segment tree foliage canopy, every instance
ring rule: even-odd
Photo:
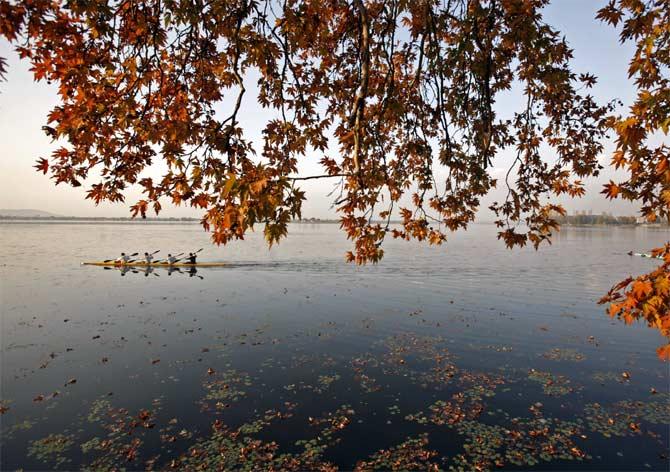
[[[382,242],[387,235],[442,244],[449,233],[472,223],[484,197],[496,186],[506,189],[506,198],[489,206],[497,217],[499,236],[509,246],[544,243],[558,227],[555,216],[565,212],[556,202],[559,195],[582,196],[582,179],[598,175],[604,139],[610,131],[618,137],[612,164],[629,172],[628,181],[606,185],[606,196],[642,202],[642,214],[652,221],[670,216],[670,174],[668,146],[649,147],[648,138],[669,128],[670,0],[613,0],[598,13],[599,20],[621,26],[621,39],[638,44],[629,69],[639,93],[627,116],[614,116],[614,104],[600,104],[588,93],[597,78],[571,71],[572,51],[562,35],[543,20],[542,10],[549,0],[75,0],[0,0],[0,34],[16,45],[17,54],[31,62],[35,79],[57,83],[60,102],[51,112],[44,132],[67,143],[35,166],[59,183],[90,186],[86,197],[96,201],[122,201],[129,185],[141,185],[144,197],[130,206],[135,216],[161,210],[161,201],[202,208],[203,224],[217,244],[240,238],[253,226],[262,223],[269,245],[286,235],[288,222],[299,215],[305,196],[298,184],[306,178],[339,178],[340,192],[335,201],[343,228],[356,246],[346,257],[358,263],[377,262],[383,255]],[[670,337],[669,246],[658,250],[665,262],[656,272],[618,284],[602,302],[611,302],[610,313],[629,320],[643,318]],[[238,118],[246,100],[256,100],[264,109],[262,142],[253,144]],[[524,98],[506,117],[496,111],[496,101],[515,86]],[[498,182],[491,173],[505,150],[516,155],[504,179]],[[314,176],[297,176],[300,159],[320,159],[324,173]],[[146,171],[159,162],[168,168],[160,178],[149,178]],[[400,227],[389,225],[394,214],[403,219]],[[250,97],[250,80],[258,83]],[[670,358],[668,346],[658,353]]]

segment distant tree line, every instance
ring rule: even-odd
[[[558,215],[556,218],[560,224],[585,225],[633,225],[637,224],[637,218],[634,216],[616,216],[605,214],[596,215],[590,214],[577,214],[575,215]]]
[[[180,218],[171,217],[167,218],[160,217],[152,218],[147,218],[142,220],[138,220],[131,217],[86,217],[64,216],[20,216],[0,215],[0,220],[32,220],[55,221],[110,221],[133,222],[139,223],[146,222],[200,222],[199,218],[182,217]]]

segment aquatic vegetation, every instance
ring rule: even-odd
[[[554,348],[549,350],[542,354],[544,358],[556,361],[565,361],[580,362],[585,360],[585,356],[579,352],[575,349],[564,348]]]
[[[142,456],[141,449],[144,442],[144,436],[156,426],[156,414],[161,406],[161,399],[153,399],[151,409],[141,409],[135,414],[131,414],[126,408],[115,408],[108,399],[98,399],[92,403],[86,418],[90,422],[100,426],[107,434],[103,437],[93,437],[80,444],[81,451],[88,456],[95,456],[83,468],[102,471],[113,471],[117,469],[119,463],[127,464],[131,469]]]
[[[594,373],[591,375],[592,379],[601,384],[604,384],[608,382],[613,382],[624,383],[626,380],[619,373],[606,371],[600,371]]]
[[[468,396],[461,392],[453,395],[449,401],[438,401],[428,407],[428,413],[419,413],[405,416],[407,420],[416,422],[422,425],[429,424],[451,428],[464,437],[463,452],[452,458],[449,469],[457,471],[488,470],[510,464],[518,466],[534,466],[542,461],[563,460],[583,460],[590,457],[574,442],[582,436],[583,425],[580,420],[568,421],[555,418],[545,418],[540,402],[529,407],[533,417],[510,417],[506,412],[499,410],[489,413],[496,419],[496,424],[488,424],[478,420],[485,408],[477,396]]]
[[[318,387],[315,387],[314,390],[315,393],[322,393],[330,388],[331,384],[336,381],[340,379],[340,375],[336,374],[332,375],[319,375],[317,380],[318,384]]]
[[[547,372],[543,372],[531,369],[528,374],[528,379],[542,384],[542,387],[545,394],[553,396],[559,396],[566,395],[573,392],[580,387],[573,386],[569,379],[561,375],[555,375]]]
[[[5,440],[13,438],[15,433],[22,431],[27,431],[33,428],[36,423],[36,421],[26,419],[20,422],[16,423],[2,431],[0,434]]]
[[[399,415],[400,413],[400,408],[396,405],[392,405],[387,408],[389,415]]]
[[[475,344],[469,343],[468,347],[473,350],[484,351],[488,350],[500,353],[506,353],[511,352],[515,349],[511,346],[499,345],[489,344],[483,345],[485,344]]]
[[[471,420],[477,418],[485,408],[483,404],[471,402],[465,395],[459,393],[454,395],[450,401],[439,400],[428,407],[430,413],[428,417],[422,413],[412,414],[405,417],[408,421],[415,421],[420,424],[453,425],[466,420]]]
[[[236,402],[246,395],[244,388],[252,385],[251,379],[248,374],[231,369],[211,375],[213,377],[205,380],[204,385],[207,392],[205,398],[207,400],[211,400],[219,402]]]
[[[379,361],[368,352],[366,355],[354,358],[349,362],[354,373],[354,380],[359,383],[360,386],[364,393],[370,393],[380,391],[381,387],[375,378],[370,376],[365,372],[371,369],[375,369],[379,367]]]
[[[499,375],[482,372],[460,371],[458,378],[458,383],[464,396],[474,401],[480,401],[485,397],[491,397],[495,395],[495,390],[506,382],[506,379]]]
[[[323,459],[323,452],[338,440],[332,437],[350,423],[350,417],[356,413],[345,404],[335,412],[311,421],[311,425],[322,427],[315,438],[297,441],[296,445],[302,448],[301,453],[280,453],[278,444],[274,442],[267,442],[251,437],[261,431],[273,421],[288,417],[294,405],[290,405],[287,412],[274,412],[234,430],[230,429],[221,422],[215,422],[212,426],[212,435],[199,440],[186,453],[168,463],[169,467],[191,470],[286,470],[290,471],[311,470],[334,471],[337,467]]]
[[[89,412],[86,418],[89,422],[94,423],[100,422],[104,419],[106,415],[112,408],[111,403],[108,399],[104,398],[100,398],[93,401],[90,407]]]
[[[375,453],[367,460],[360,461],[356,464],[355,471],[359,472],[379,470],[404,471],[415,470],[432,471],[436,471],[440,470],[438,463],[431,460],[439,456],[437,452],[426,448],[429,442],[427,434],[423,434],[417,438],[410,438],[398,445],[387,449],[383,449]]]
[[[548,462],[556,459],[567,460],[582,460],[590,458],[574,441],[581,435],[582,428],[579,422],[564,421],[552,418],[544,418],[537,408],[533,418],[510,418],[506,426],[485,424],[480,422],[468,421],[457,423],[455,427],[460,434],[465,436],[464,452],[454,457],[450,470],[460,471],[477,470],[489,470],[511,464],[517,466],[536,466],[542,461]]]
[[[283,386],[284,390],[291,392],[295,392],[299,390],[306,391],[310,391],[316,394],[322,394],[326,392],[334,382],[340,379],[340,374],[334,374],[332,375],[319,375],[317,379],[315,384],[311,384],[303,382],[296,384],[291,384]]]
[[[641,425],[643,421],[655,424],[670,424],[670,403],[668,394],[659,394],[653,401],[623,401],[617,402],[608,407],[604,407],[598,403],[592,403],[585,406],[586,419],[590,429],[600,433],[606,437],[617,436],[629,436],[642,434]]]
[[[73,435],[57,434],[51,434],[41,439],[31,441],[28,449],[28,456],[33,457],[45,463],[55,465],[55,467],[59,467],[71,461],[65,455],[74,444]]]
[[[597,404],[587,405],[584,419],[546,416],[541,402],[530,403],[530,415],[514,415],[495,404],[500,394],[519,395],[528,380],[541,384],[545,395],[562,396],[579,389],[565,376],[504,365],[491,372],[473,370],[463,367],[445,347],[442,338],[401,333],[385,339],[376,345],[377,349],[348,359],[328,356],[306,356],[299,352],[280,358],[261,357],[257,370],[250,373],[234,368],[232,362],[200,370],[204,399],[194,398],[203,415],[216,414],[209,431],[204,433],[187,418],[158,419],[162,399],[153,400],[150,408],[131,411],[113,406],[110,396],[102,396],[93,401],[79,419],[103,429],[106,433],[92,438],[81,429],[82,435],[46,438],[35,444],[31,454],[50,465],[63,464],[75,444],[84,456],[83,469],[110,471],[118,469],[120,464],[130,469],[221,470],[336,470],[344,465],[331,461],[329,451],[348,440],[352,423],[359,427],[379,413],[387,424],[409,422],[420,429],[415,435],[377,450],[366,457],[357,457],[351,464],[357,471],[378,470],[490,470],[505,466],[530,467],[557,460],[587,460],[591,458],[583,430],[588,429],[610,436],[643,435],[643,422],[659,424],[670,421],[667,393],[652,395],[650,401],[624,400],[603,408]],[[378,391],[373,373],[384,379],[393,403],[371,403],[376,410],[357,417],[356,410],[371,408],[362,397],[360,406],[347,404],[315,416],[306,413],[310,407],[290,400],[306,394],[325,394],[338,382],[352,381],[371,393]],[[305,368],[310,377],[293,384],[275,386],[283,397],[281,406],[246,408],[240,413],[231,408],[236,401],[254,401],[255,382],[263,369],[280,372],[285,365]],[[413,388],[439,397],[410,414],[401,413],[400,403]],[[449,447],[452,453],[446,454],[442,443],[431,443],[431,432],[437,428],[447,428],[462,439]],[[288,445],[272,438],[281,438],[282,422],[289,420],[292,426],[302,424],[307,432]],[[238,417],[233,428],[227,424],[231,411]],[[405,389],[398,391],[392,382],[401,382]],[[337,372],[323,373],[337,366]],[[614,378],[625,380],[619,372]],[[25,422],[26,429],[35,423]],[[149,446],[158,442],[162,447]]]

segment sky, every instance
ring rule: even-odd
[[[27,62],[19,61],[12,48],[4,39],[0,39],[0,56],[8,60],[7,82],[0,83],[0,209],[36,209],[66,216],[129,216],[128,207],[141,196],[139,189],[130,189],[125,204],[102,204],[97,207],[89,200],[84,199],[86,187],[72,188],[64,185],[54,186],[50,179],[32,167],[38,158],[49,156],[56,146],[41,130],[48,113],[58,102],[55,85],[34,82]],[[605,4],[606,0],[553,0],[545,11],[545,21],[563,33],[574,50],[573,68],[575,72],[590,72],[600,79],[591,93],[602,103],[617,98],[630,105],[634,96],[634,88],[627,76],[627,68],[633,49],[631,44],[620,45],[616,30],[595,20],[595,12]],[[600,193],[604,182],[624,176],[607,169],[599,178],[586,181],[587,195],[579,200],[564,199],[560,202],[571,213],[584,210],[596,213],[606,212],[621,215],[634,215],[638,207],[628,202],[606,200]],[[337,218],[329,194],[333,189],[333,182],[326,180],[305,181],[302,187],[308,197],[303,206],[303,217]],[[242,126],[253,127],[268,116],[254,101],[253,92],[245,96],[240,118]],[[175,207],[164,203],[162,217],[200,217],[200,211],[186,207]],[[300,175],[323,174],[318,164],[319,156],[306,156],[300,165]],[[511,95],[498,102],[497,107],[518,107],[518,97]],[[611,141],[606,141],[601,163],[606,166],[614,146]],[[506,171],[505,163],[508,156],[503,156],[492,172],[502,177]],[[501,197],[503,190],[494,191],[482,203],[482,209]],[[480,220],[491,220],[488,210],[481,210]]]

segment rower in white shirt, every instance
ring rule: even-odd
[[[122,252],[120,257],[116,259],[116,261],[117,263],[126,264],[129,262],[130,258],[131,257],[123,252]]]

